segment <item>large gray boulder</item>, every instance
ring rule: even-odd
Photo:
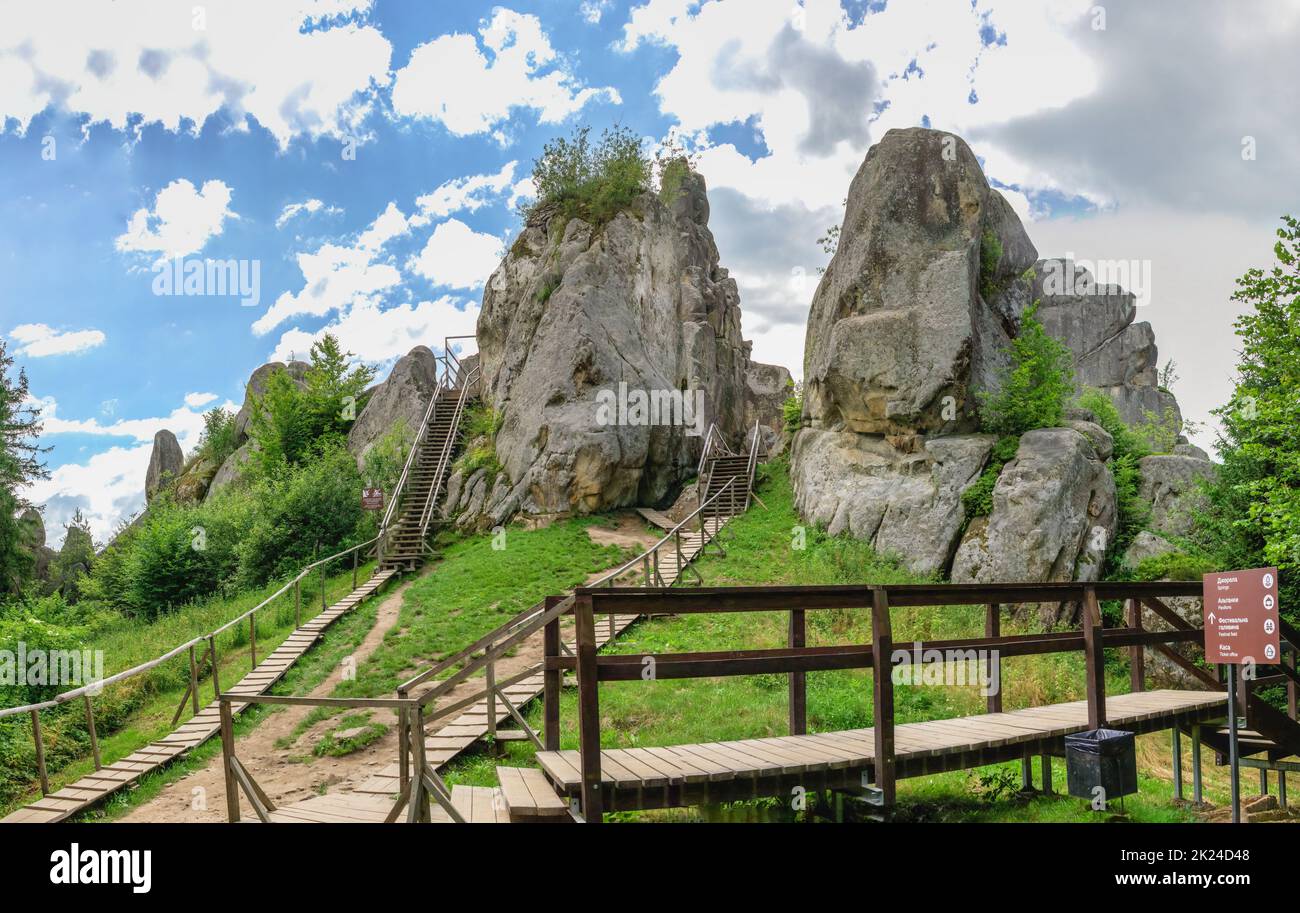
[[[960,137],[920,128],[890,131],[869,151],[850,187],[838,248],[818,286],[811,307],[805,347],[805,424],[812,428],[852,433],[904,435],[975,430],[977,423],[975,389],[991,387],[1018,319],[1029,280],[1020,278],[1037,259],[1032,245],[1006,201],[988,184],[973,153]],[[990,268],[982,268],[981,250],[1002,252]]]
[[[737,284],[718,263],[718,252],[707,225],[708,205],[703,177],[690,173],[669,205],[649,193],[601,227],[560,216],[552,209],[534,213],[486,285],[477,331],[484,399],[503,416],[494,444],[506,481],[462,480],[459,496],[473,512],[497,516],[517,510],[532,514],[592,512],[625,505],[660,503],[695,469],[704,431],[714,422],[734,447],[745,432],[748,347],[741,335]],[[642,396],[684,402],[688,409],[649,419],[635,406]]]
[[[401,422],[413,433],[417,432],[431,396],[437,385],[438,365],[437,358],[428,347],[421,345],[416,347],[397,361],[386,380],[374,389],[364,408],[353,424],[348,435],[348,449],[356,459],[359,467],[363,465],[367,453],[374,444]]]
[[[1183,419],[1174,395],[1158,386],[1158,350],[1150,323],[1134,322],[1137,315],[1137,297],[1116,285],[1098,283],[1088,270],[1066,259],[1039,260],[1034,269],[1033,296],[1039,303],[1038,317],[1047,332],[1064,342],[1073,354],[1076,380],[1079,386],[1097,388],[1109,395],[1125,423],[1135,428],[1150,424],[1162,426],[1171,442],[1180,432]]]
[[[249,429],[253,414],[255,400],[265,394],[267,382],[271,375],[279,371],[288,371],[293,380],[302,385],[309,364],[299,361],[292,361],[286,364],[282,362],[272,362],[262,365],[253,372],[246,385],[244,402],[235,418],[236,439],[240,443],[248,439]]]
[[[784,405],[794,391],[794,383],[790,372],[784,367],[750,361],[745,375],[744,425],[747,433],[757,423],[760,428],[761,442],[766,449],[771,450],[776,441],[780,439],[784,429]]]
[[[239,481],[243,476],[253,446],[251,442],[245,442],[230,455],[221,465],[213,476],[206,490],[205,498],[211,498],[219,491]]]
[[[1115,486],[1112,475],[1098,457],[1095,447],[1084,435],[1070,428],[1039,429],[1022,435],[1016,457],[1005,466],[994,489],[992,514],[971,522],[955,555],[951,575],[952,582],[1065,581],[1098,579],[1117,518]]]
[[[1163,454],[1148,456],[1139,461],[1140,480],[1139,495],[1152,506],[1150,525],[1154,530],[1168,536],[1185,536],[1192,530],[1194,523],[1194,512],[1204,501],[1199,489],[1201,481],[1212,479],[1217,471],[1214,462],[1191,455]]]
[[[162,429],[155,434],[145,482],[146,502],[152,501],[159,491],[176,480],[180,475],[184,465],[184,454],[174,434],[170,430]]]
[[[901,451],[879,436],[806,429],[796,437],[793,456],[799,469],[796,508],[806,521],[826,526],[830,535],[845,533],[870,542],[879,553],[895,556],[915,572],[925,574],[941,572],[948,566],[961,531],[964,516],[961,493],[978,478],[995,440],[989,435],[957,435],[930,437],[914,452]]]

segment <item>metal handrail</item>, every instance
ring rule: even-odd
[[[756,469],[758,448],[760,436],[759,427],[759,423],[756,419],[752,434],[753,438],[750,450],[747,466],[747,472],[748,484],[746,488],[745,510],[749,510],[748,509],[752,495],[754,474]]]
[[[463,416],[468,395],[479,374],[479,369],[476,365],[469,373],[460,389],[459,395],[450,426],[450,430],[441,452],[434,476],[434,483],[431,487],[421,512],[419,529],[422,537],[427,534],[427,530],[432,518],[433,509],[443,485],[445,473],[449,465],[455,442],[455,433]]]
[[[438,400],[444,388],[443,382],[438,380],[422,418],[420,426],[410,448],[401,474],[387,506],[379,527],[377,538],[382,538],[386,533],[394,515],[396,507],[409,476],[416,455],[427,433],[427,430]]]

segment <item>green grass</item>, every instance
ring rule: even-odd
[[[600,688],[601,738],[604,747],[649,746],[788,735],[787,678],[783,674],[739,677],[606,683]],[[765,466],[758,491],[767,509],[756,505],[729,525],[722,536],[727,555],[702,558],[698,565],[707,585],[898,583],[922,581],[863,544],[804,527],[793,510],[792,493],[783,464]],[[1018,797],[1020,763],[900,781],[898,818],[925,821],[1105,821],[1119,812],[1095,813],[1084,802],[1064,796],[1065,766],[1059,758],[1054,765],[1055,796]],[[768,648],[785,645],[785,616],[779,613],[728,613],[661,618],[638,624],[609,649],[623,654]],[[1081,654],[1016,657],[1003,665],[1003,698],[1006,709],[1083,699],[1085,676]],[[808,673],[808,725],[812,732],[872,726],[871,678],[867,670]],[[1141,793],[1124,800],[1126,820],[1154,822],[1195,820],[1192,812],[1171,802],[1170,780],[1151,771],[1161,763],[1167,765],[1168,733],[1140,737]],[[896,685],[895,712],[900,723],[985,713],[985,698],[975,686]],[[895,643],[983,635],[982,608],[956,606],[895,609],[893,616]],[[808,612],[809,645],[864,643],[871,639],[868,609]],[[483,751],[457,758],[446,772],[449,783],[495,785],[495,765],[534,766],[534,748],[526,743],[507,743],[499,762]],[[619,815],[621,820],[781,820],[791,816],[783,802],[768,800],[715,808]],[[562,748],[577,748],[576,693],[567,689],[561,697]],[[1117,652],[1107,664],[1109,692],[1127,692],[1127,667]],[[1206,797],[1215,802],[1226,801],[1226,787],[1206,760]],[[994,783],[1014,779],[1010,793],[987,789],[981,780]],[[1005,634],[1035,629],[1004,621]],[[540,726],[540,707],[529,710],[531,725]]]
[[[188,660],[185,655],[107,689],[94,699],[102,764],[109,765],[170,732],[172,718],[188,683]],[[88,648],[104,650],[106,676],[162,654],[177,644],[211,630],[250,609],[280,587],[278,583],[224,600],[216,598],[181,608],[151,624],[124,619],[89,639]],[[63,758],[63,762],[49,767],[51,791],[95,770],[84,731],[84,712],[78,703],[42,715],[47,758]],[[324,643],[300,659],[277,687],[275,693],[291,693],[282,689],[323,679],[373,624],[376,602],[373,598],[335,623]],[[216,739],[192,751],[189,757],[143,779],[140,785],[107,801],[106,810],[131,808],[220,750]],[[295,627],[292,590],[259,614],[257,626],[257,658],[260,662],[282,642]],[[251,669],[247,623],[221,635],[217,640],[221,685],[227,688]],[[14,792],[0,806],[0,817],[38,797],[34,760],[23,768],[23,790]],[[351,569],[326,578],[326,603],[331,604],[353,590]],[[304,580],[302,614],[304,623],[320,611],[319,578]],[[205,667],[199,683],[200,709],[213,699],[210,669]],[[248,727],[262,714],[261,708],[250,708],[237,725]],[[30,731],[24,728],[19,745],[31,750]],[[374,569],[369,563],[358,570],[358,579],[364,581]],[[177,725],[194,715],[189,702]],[[103,817],[103,812],[91,811],[90,818]]]

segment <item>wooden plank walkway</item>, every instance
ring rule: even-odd
[[[796,786],[812,789],[859,787],[874,771],[874,732],[870,728],[805,735],[633,749],[601,750],[601,790],[606,812],[700,804],[785,794]],[[1066,703],[971,717],[903,724],[895,728],[897,769],[900,778],[968,768],[1039,753],[1069,734],[1087,730],[1087,701]],[[1108,726],[1138,732],[1155,731],[1215,718],[1225,713],[1225,695],[1212,692],[1164,690],[1107,696]],[[576,798],[581,794],[580,756],[576,750],[538,752],[536,760],[561,795]]]
[[[220,726],[219,703],[214,699],[195,715],[166,736],[6,816],[0,823],[56,823],[81,811],[182,755],[217,734]],[[364,584],[293,631],[286,640],[227,692],[234,694],[260,694],[269,690],[336,620],[374,593],[397,573],[390,569],[378,572]],[[231,709],[236,715],[249,705],[235,702]]]

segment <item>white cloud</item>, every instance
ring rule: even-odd
[[[443,336],[474,334],[480,306],[445,296],[434,301],[398,305],[384,310],[370,300],[359,301],[338,319],[313,334],[296,328],[283,334],[270,359],[284,361],[309,351],[312,344],[327,332],[335,334],[360,361],[385,364],[405,354],[417,344],[440,348]]]
[[[418,227],[462,211],[473,212],[505,196],[512,205],[515,195],[513,182],[517,161],[507,162],[496,174],[473,175],[457,178],[447,181],[431,192],[420,196],[415,200],[420,214],[412,217],[411,224]]]
[[[297,293],[285,291],[251,327],[255,335],[265,335],[285,321],[297,316],[323,316],[345,309],[357,300],[373,296],[397,286],[402,278],[396,266],[378,260],[384,244],[409,232],[408,219],[392,201],[387,207],[351,245],[326,243],[315,251],[298,253],[297,262],[304,280],[303,288]]]
[[[221,234],[226,218],[239,218],[229,207],[232,196],[231,188],[219,180],[208,180],[198,190],[188,179],[177,179],[156,194],[152,212],[148,207],[137,210],[129,220],[126,232],[115,240],[118,251],[156,254],[161,258],[179,257],[200,251],[211,238]]]
[[[102,331],[91,329],[75,331],[67,331],[57,330],[45,324],[37,323],[19,325],[10,332],[10,336],[20,344],[17,354],[35,358],[56,355],[81,353],[104,343],[106,337]]]
[[[613,0],[583,0],[580,8],[580,12],[587,23],[595,25],[600,22],[605,12],[611,8],[613,4]]]
[[[391,46],[377,29],[363,23],[373,0],[283,1],[233,0],[196,7],[167,0],[121,0],[110,4],[82,4],[73,13],[56,3],[12,4],[6,8],[4,30],[0,37],[0,131],[9,117],[24,131],[34,117],[51,106],[134,134],[151,123],[197,134],[209,117],[225,107],[239,129],[246,129],[245,116],[252,117],[272,134],[283,149],[293,137],[351,136],[372,105],[373,85],[387,85]]]
[[[121,419],[105,424],[96,419],[65,419],[59,416],[57,400],[52,397],[34,398],[32,403],[40,408],[44,435],[75,434],[131,438],[139,442],[151,442],[156,432],[165,428],[173,432],[185,450],[196,445],[203,428],[203,412],[198,408],[219,398],[211,394],[192,393],[185,396],[186,404],[175,409],[168,416],[137,419]],[[238,410],[241,405],[227,401],[223,408]],[[191,397],[203,400],[191,403]]]
[[[396,72],[392,93],[393,108],[399,115],[428,118],[441,123],[452,133],[459,136],[492,132],[510,117],[512,109],[523,107],[537,110],[542,123],[558,123],[592,101],[622,102],[614,87],[588,88],[572,72],[567,61],[554,50],[537,17],[497,7],[490,20],[479,31],[479,38],[463,33],[446,34],[416,48],[405,66]]]
[[[493,235],[476,232],[463,222],[453,218],[438,224],[422,251],[408,262],[407,268],[437,285],[455,288],[473,289],[482,286],[499,263],[502,253],[502,241]]]
[[[214,401],[218,398],[217,394],[200,392],[192,392],[187,394],[184,399],[186,405],[194,409],[198,409]]]
[[[289,204],[284,207],[275,222],[276,228],[280,228],[303,213],[310,215],[320,212],[327,214],[338,214],[342,212],[340,208],[333,206],[327,206],[319,199],[313,198],[302,202]]]

